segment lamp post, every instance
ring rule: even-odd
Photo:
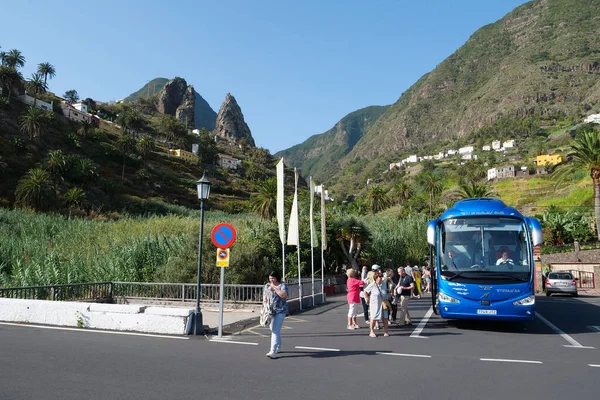
[[[211,183],[205,176],[204,172],[202,178],[196,182],[197,185],[198,197],[201,203],[201,220],[199,238],[198,263],[197,293],[196,305],[194,317],[194,335],[203,335],[203,321],[202,314],[200,310],[201,281],[202,265],[202,252],[203,238],[204,216],[205,207],[204,203],[209,197]]]

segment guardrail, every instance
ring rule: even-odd
[[[12,288],[0,288],[0,298],[8,298],[31,299],[42,300],[65,301],[92,300],[96,301],[112,299],[113,282],[97,282],[95,283],[67,284],[40,286],[35,286]]]
[[[188,283],[158,283],[136,282],[101,282],[93,283],[35,286],[14,288],[0,288],[0,298],[12,298],[63,301],[113,301],[117,298],[126,298],[131,299],[191,302],[196,300],[197,290],[197,285]],[[261,304],[262,300],[264,285],[245,285],[225,284],[224,289],[224,301],[230,303]],[[220,297],[220,284],[201,284],[201,302],[218,302]],[[288,299],[295,299],[299,297],[299,283],[288,283]],[[303,297],[312,294],[312,283],[310,279],[302,279]],[[315,279],[315,294],[321,294],[321,279]]]

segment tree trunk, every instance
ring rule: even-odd
[[[600,241],[600,180],[598,176],[593,176],[594,198],[594,206],[596,223],[597,237]]]
[[[124,180],[125,168],[125,157],[126,157],[124,153],[123,157],[122,174],[121,180],[121,184],[123,184]]]

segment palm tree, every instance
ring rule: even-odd
[[[394,195],[395,199],[400,203],[402,203],[408,200],[409,200],[413,193],[413,190],[409,183],[405,181],[402,181],[393,186]]]
[[[134,138],[128,134],[124,133],[117,139],[117,145],[123,156],[123,158],[121,184],[123,184],[124,180],[125,170],[125,163],[127,154],[134,150],[136,144]]]
[[[155,144],[154,139],[153,139],[149,136],[146,135],[140,139],[137,143],[136,146],[137,150],[142,156],[144,160],[144,166],[146,166],[147,156],[154,150]]]
[[[15,68],[10,67],[3,65],[0,68],[0,84],[7,89],[6,97],[10,103],[10,95],[12,91],[12,87],[18,82],[20,82],[23,78],[19,71]]]
[[[389,198],[385,189],[378,185],[373,185],[369,191],[368,200],[369,210],[371,214],[374,214],[385,209],[389,206],[390,202]]]
[[[367,247],[371,237],[368,227],[354,217],[347,217],[334,220],[330,227],[336,242],[338,243],[344,256],[350,265],[356,270],[358,270],[358,260],[362,251]]]
[[[471,182],[470,184],[464,183],[460,185],[460,189],[458,192],[459,199],[474,198],[485,198],[492,197],[493,193],[490,186],[486,184],[479,184],[475,182]]]
[[[68,190],[63,196],[63,201],[65,206],[70,212],[75,209],[82,209],[86,207],[87,203],[86,197],[86,193],[80,188],[75,187]]]
[[[430,217],[433,213],[433,204],[434,200],[443,190],[443,183],[441,178],[438,173],[436,173],[430,170],[427,170],[418,177],[425,191],[429,194],[430,210]]]
[[[58,149],[49,151],[47,158],[45,162],[45,167],[48,171],[54,182],[56,186],[59,181],[64,180],[64,174],[67,168],[67,160],[62,150]]]
[[[80,123],[80,126],[77,132],[83,139],[85,139],[88,133],[92,131],[93,126],[90,121],[85,120]]]
[[[97,169],[97,164],[92,161],[91,159],[87,158],[80,158],[77,167],[78,178],[85,184],[96,181],[99,177]]]
[[[47,85],[43,80],[41,75],[37,73],[33,73],[31,79],[27,83],[27,89],[34,94],[34,102],[33,107],[36,107],[37,98],[40,93],[45,93],[47,89]]]
[[[56,76],[56,70],[54,66],[48,62],[46,62],[38,64],[37,72],[44,77],[44,83],[46,86],[48,77],[51,79]]]
[[[8,67],[17,69],[25,65],[25,58],[19,50],[13,49],[8,52],[2,54],[2,64]]]
[[[25,113],[21,115],[20,120],[21,123],[20,128],[22,132],[28,134],[29,138],[32,139],[40,135],[41,129],[44,125],[45,119],[44,111],[36,107],[30,107]]]
[[[277,187],[277,183],[276,178],[270,178],[257,184],[258,194],[252,196],[250,206],[253,212],[255,212],[265,219],[270,220],[276,215]]]
[[[55,195],[55,190],[49,175],[48,172],[40,168],[35,168],[29,170],[18,182],[15,193],[17,204],[23,206],[41,210],[45,210],[49,208]]]
[[[551,176],[556,179],[557,184],[565,183],[572,174],[579,170],[584,169],[589,171],[593,186],[594,192],[594,204],[596,223],[596,233],[599,241],[600,239],[600,132],[595,130],[583,133],[576,137],[567,156],[567,161],[556,166]]]

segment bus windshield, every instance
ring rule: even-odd
[[[531,275],[530,242],[525,223],[521,219],[506,217],[487,217],[465,217],[446,219],[441,225],[439,242],[441,275],[442,279],[449,280],[460,277],[466,279],[499,279],[511,281],[529,281]]]

